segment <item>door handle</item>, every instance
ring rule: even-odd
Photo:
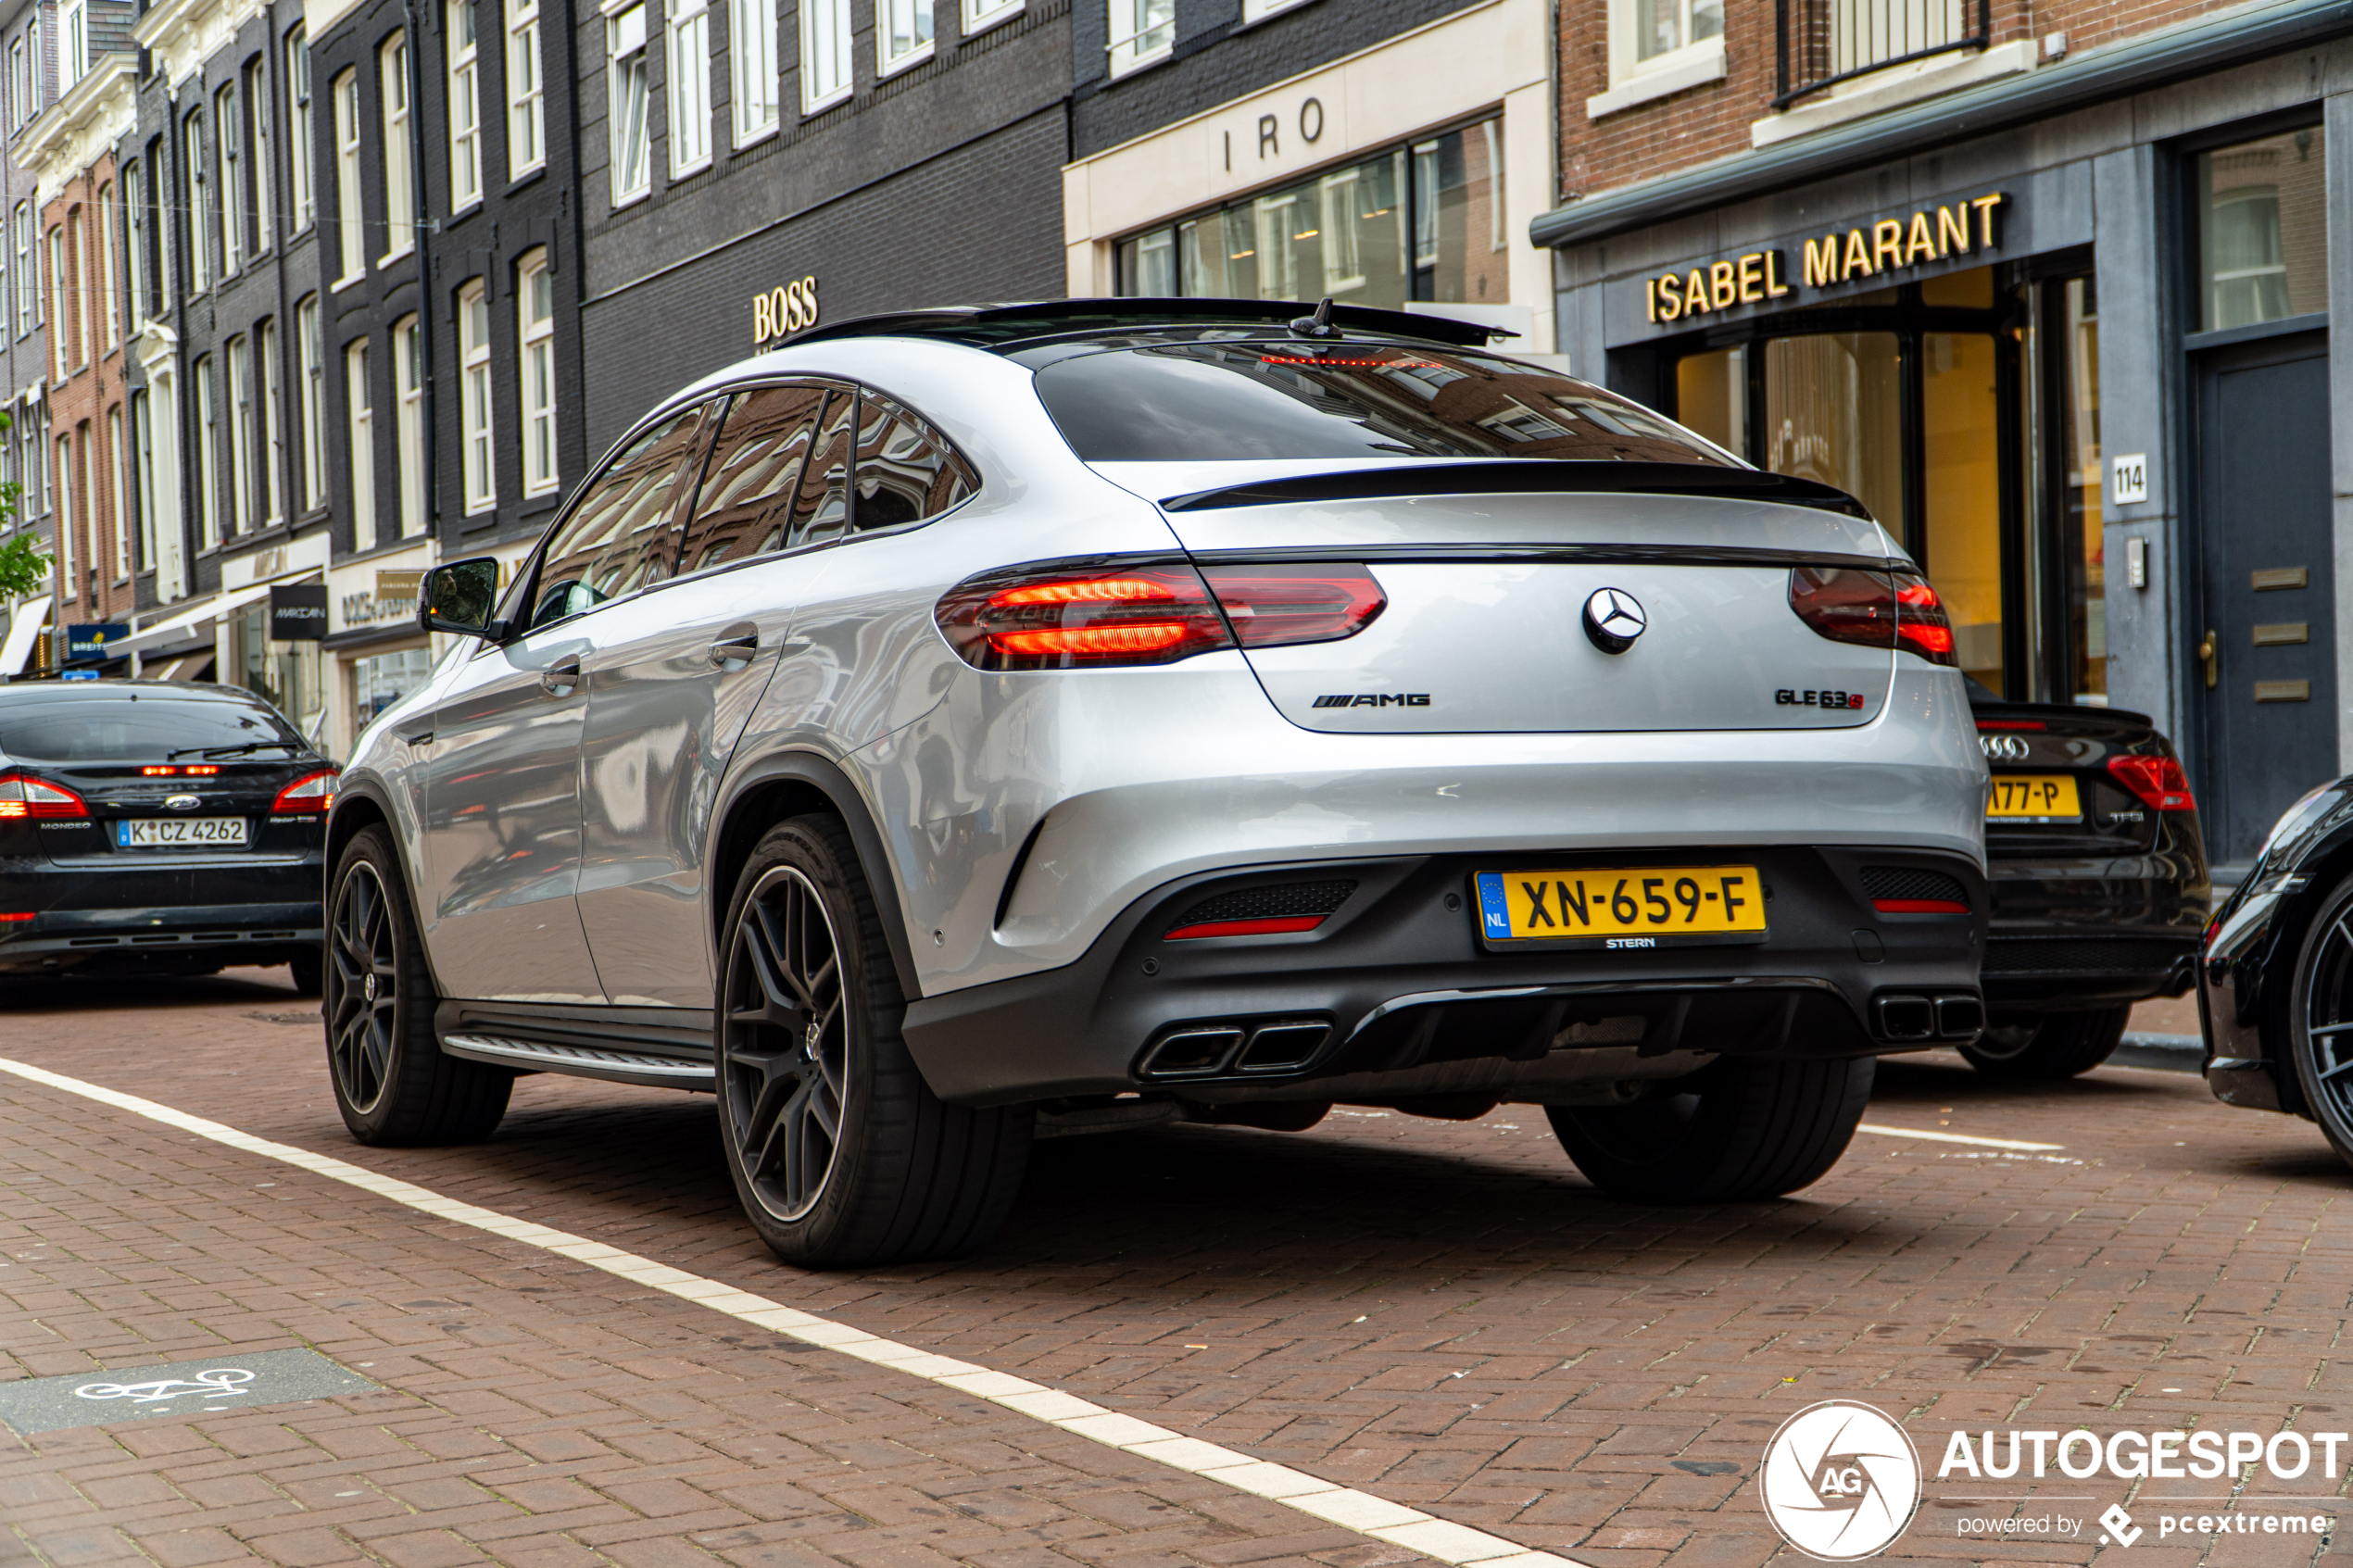
[[[551,666],[541,673],[540,683],[544,689],[553,695],[562,696],[577,686],[581,679],[581,664],[577,656],[570,656]]]
[[[2216,632],[2208,630],[2205,633],[2196,652],[2204,664],[2204,684],[2208,690],[2217,688],[2219,673],[2219,641]]]
[[[732,627],[708,647],[708,659],[712,666],[722,668],[731,662],[747,663],[756,656],[760,645],[756,627]]]

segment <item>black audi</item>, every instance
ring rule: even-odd
[[[2187,992],[2210,897],[2208,865],[2193,795],[2172,746],[2145,715],[2114,709],[2005,702],[1973,686],[1975,721],[1992,775],[1985,826],[1993,905],[1982,977],[1990,1026],[1963,1053],[1980,1072],[2010,1079],[2058,1079],[2082,1073],[2105,1060],[2121,1040],[2133,1003]]]
[[[0,972],[208,974],[231,966],[291,964],[298,987],[315,995],[321,979],[323,822],[335,791],[336,770],[271,705],[240,688],[162,682],[103,681],[0,686]]]

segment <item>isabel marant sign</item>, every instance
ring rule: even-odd
[[[1805,239],[1799,270],[1793,271],[1783,250],[1770,247],[1644,278],[1645,320],[1654,325],[1686,320],[1747,305],[1783,299],[1802,290],[1818,290],[1872,278],[1892,277],[1930,263],[1998,249],[1997,212],[2008,196],[1996,192],[1957,202],[1916,209],[1904,218],[1892,217]]]

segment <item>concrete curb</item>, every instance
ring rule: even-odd
[[[2105,1065],[2130,1067],[2190,1073],[2201,1073],[2205,1055],[2205,1044],[2200,1035],[2127,1033],[2115,1051],[2109,1057]]]

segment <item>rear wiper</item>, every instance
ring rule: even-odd
[[[304,749],[299,743],[283,740],[265,740],[232,746],[198,748],[182,748],[167,753],[167,762],[193,753],[208,759],[248,754],[264,747],[277,747],[292,750]]]

